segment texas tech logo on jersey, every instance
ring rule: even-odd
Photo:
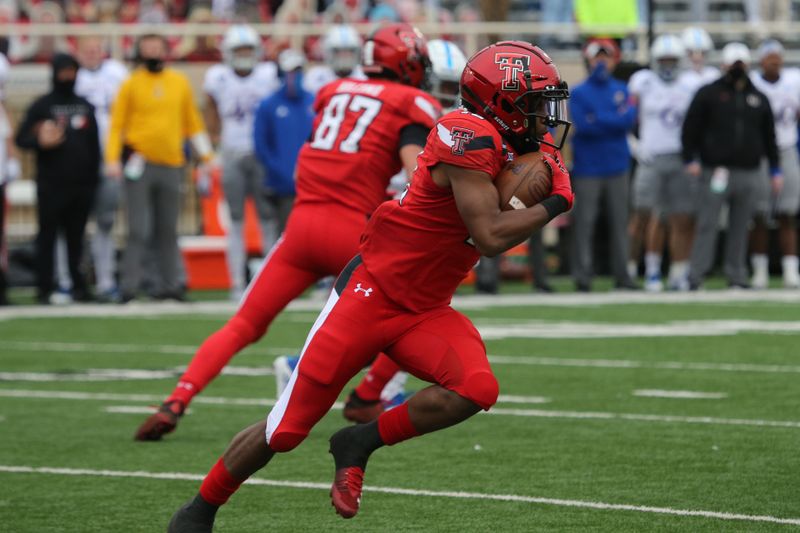
[[[499,67],[505,73],[505,77],[501,85],[501,90],[512,91],[518,91],[520,87],[518,78],[518,74],[526,70],[530,70],[530,58],[527,54],[508,52],[499,52],[495,54],[495,62]]]
[[[465,146],[475,137],[475,131],[461,127],[453,127],[450,131],[451,138],[453,142],[451,149],[451,152],[455,155],[464,155]]]

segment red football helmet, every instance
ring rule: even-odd
[[[364,72],[369,75],[376,75],[389,78],[395,78],[402,83],[423,89],[427,85],[431,63],[428,55],[426,38],[417,29],[407,23],[393,23],[381,27],[374,31],[364,44],[362,51],[362,67]]]
[[[566,100],[569,96],[567,84],[561,80],[559,73],[549,56],[537,46],[521,41],[502,41],[484,48],[470,58],[462,74],[460,83],[462,103],[471,111],[489,120],[518,154],[538,150],[538,143],[542,143],[561,149],[571,124],[567,119]],[[545,139],[542,131],[536,133],[537,117],[549,128],[562,130],[557,140],[552,142]]]

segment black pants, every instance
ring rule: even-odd
[[[54,253],[56,238],[59,231],[63,232],[67,243],[69,271],[72,280],[73,294],[85,294],[87,290],[87,283],[79,268],[82,255],[85,229],[95,194],[96,186],[77,185],[73,186],[53,187],[40,182],[37,193],[38,203],[38,219],[39,227],[36,242],[36,259],[38,298],[42,300],[48,298],[53,289],[54,279]]]

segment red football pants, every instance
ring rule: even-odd
[[[338,275],[357,252],[361,235],[367,220],[365,215],[335,204],[300,204],[295,206],[289,218],[284,235],[273,248],[247,289],[236,313],[224,326],[205,340],[196,353],[169,400],[179,399],[186,404],[221,372],[234,355],[263,336],[274,319],[288,304],[319,279],[331,275]]]
[[[498,385],[489,365],[484,345],[476,329],[466,317],[448,306],[417,314],[409,312],[397,306],[385,297],[357,257],[347,266],[338,279],[326,305],[309,333],[297,367],[285,390],[268,416],[266,434],[268,444],[276,452],[290,451],[302,441],[312,428],[328,411],[347,382],[369,362],[376,352],[384,352],[401,367],[422,380],[437,383],[487,409],[495,403],[498,395]]]

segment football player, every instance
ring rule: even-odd
[[[254,155],[253,127],[256,108],[263,99],[279,87],[275,63],[261,61],[262,53],[261,40],[254,29],[245,25],[233,25],[225,34],[222,44],[223,62],[213,66],[206,72],[204,86],[206,97],[206,120],[212,140],[218,144],[222,170],[222,185],[230,217],[230,226],[227,231],[228,240],[227,261],[231,284],[231,299],[239,302],[245,287],[245,272],[246,252],[244,238],[244,221],[245,201],[248,196],[254,201],[261,225],[262,248],[266,255],[277,239],[276,229],[271,210],[262,192],[263,168]]]
[[[469,60],[461,79],[461,93],[466,109],[453,111],[440,119],[428,137],[409,188],[401,200],[382,203],[369,220],[357,255],[339,275],[329,299],[310,332],[290,384],[266,419],[240,432],[203,481],[198,494],[175,513],[167,530],[172,533],[211,532],[216,512],[245,480],[268,463],[276,454],[294,449],[332,406],[343,386],[380,350],[417,377],[433,383],[396,408],[383,412],[376,421],[345,427],[329,439],[335,466],[335,477],[330,493],[336,512],[348,519],[359,511],[364,472],[370,455],[378,449],[457,424],[495,404],[499,390],[478,331],[468,319],[448,305],[454,292],[480,255],[494,256],[523,241],[557,215],[570,209],[573,199],[568,173],[558,159],[563,133],[555,143],[547,128],[568,128],[564,105],[569,92],[551,59],[540,49],[522,41],[506,41],[484,48]],[[541,149],[550,154],[541,156],[553,173],[551,195],[536,206],[503,212],[493,181],[513,155]]]
[[[696,180],[685,172],[681,156],[681,130],[683,119],[698,86],[682,75],[682,63],[685,53],[681,39],[674,35],[660,35],[651,47],[652,68],[636,71],[629,83],[629,91],[637,106],[639,127],[639,139],[636,152],[638,163],[633,185],[633,201],[634,211],[629,228],[631,241],[640,241],[643,234],[645,243],[645,290],[655,292],[662,291],[661,269],[664,229],[661,218],[666,216],[669,229],[669,247],[671,263],[668,278],[668,287],[672,290],[688,290],[688,262],[693,237],[694,217],[696,210]],[[638,258],[638,251],[632,257]]]
[[[770,211],[774,211],[778,224],[779,241],[782,254],[781,262],[784,288],[800,288],[800,273],[798,269],[796,218],[800,205],[800,166],[797,147],[798,133],[798,114],[800,110],[800,69],[783,67],[784,48],[778,40],[769,39],[760,44],[758,51],[761,70],[750,74],[754,86],[768,98],[774,115],[776,140],[780,151],[780,168],[783,179],[780,185],[774,184],[771,192],[768,178],[762,180],[756,207],[755,223],[751,236],[752,287],[756,289],[767,289],[769,280],[768,249],[769,239],[767,221]]]
[[[176,387],[157,412],[149,417],[138,430],[135,437],[139,440],[156,440],[173,430],[191,399],[216,377],[235,354],[264,335],[276,315],[320,278],[338,274],[356,253],[366,222],[383,199],[389,179],[402,168],[411,174],[429,131],[440,114],[439,103],[419,88],[427,83],[429,62],[425,38],[409,24],[390,24],[380,28],[365,42],[362,66],[369,80],[343,79],[327,85],[320,92],[315,103],[317,113],[310,141],[303,146],[298,159],[296,185],[297,197],[284,234],[273,248],[245,292],[236,314],[201,345]]]
[[[714,50],[714,45],[710,36],[703,28],[695,27],[688,27],[682,32],[681,36],[686,54],[689,61],[689,68],[682,73],[682,76],[687,78],[689,82],[697,85],[695,90],[702,86],[714,81],[720,77],[720,71],[716,68],[706,64],[709,53]]]
[[[342,413],[346,419],[358,423],[364,423],[375,419],[387,408],[395,406],[405,399],[404,387],[407,377],[406,372],[399,372],[396,364],[389,357],[379,357],[372,365],[357,387],[349,394]],[[428,42],[428,51],[432,66],[431,79],[431,94],[438,99],[443,108],[448,112],[454,110],[458,103],[460,78],[467,61],[462,51],[453,42],[437,39]],[[406,174],[400,173],[392,179],[391,187],[397,190],[404,190],[408,180]]]
[[[342,24],[338,24],[331,27],[322,37],[321,44],[324,63],[310,68],[304,75],[303,87],[314,95],[324,86],[340,78],[349,77],[359,79],[364,79],[364,75],[359,65],[361,48],[361,38],[352,26]]]

